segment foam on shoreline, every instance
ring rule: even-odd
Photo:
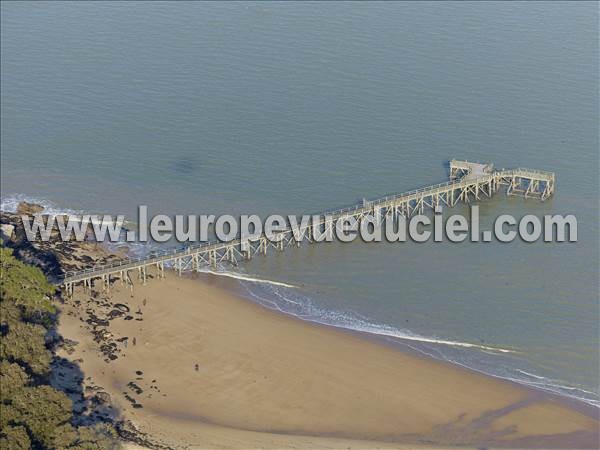
[[[457,355],[449,355],[442,348],[446,347],[478,352],[498,357],[505,356],[517,356],[523,353],[517,350],[494,345],[485,345],[420,335],[388,325],[374,323],[362,318],[356,317],[350,313],[327,311],[315,306],[310,299],[297,293],[297,287],[293,293],[287,290],[275,289],[265,293],[253,288],[252,283],[245,283],[243,286],[248,298],[264,306],[300,319],[328,326],[399,340],[414,350],[429,357],[461,366],[492,377],[503,379],[578,401],[600,409],[600,399],[596,393],[579,386],[572,386],[560,381],[525,371],[516,367],[504,368],[503,374],[496,371],[487,363],[483,368],[477,362],[477,358],[471,360],[467,363]],[[503,361],[499,360],[495,362],[499,367],[503,365]],[[432,346],[437,350],[432,352]],[[416,345],[409,345],[412,341]],[[253,279],[252,275],[246,278]]]

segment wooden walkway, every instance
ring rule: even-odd
[[[449,164],[450,181],[399,194],[360,203],[350,207],[320,213],[318,222],[313,221],[304,227],[297,225],[295,237],[292,226],[279,232],[279,240],[270,240],[264,234],[252,241],[240,238],[229,242],[212,242],[193,245],[180,249],[155,252],[141,258],[132,258],[111,264],[68,273],[58,282],[71,296],[75,285],[80,284],[91,289],[95,281],[102,281],[102,289],[109,289],[112,281],[116,278],[132,286],[132,274],[145,283],[148,277],[148,268],[156,268],[157,277],[164,277],[165,264],[170,265],[180,274],[185,270],[198,270],[204,266],[216,267],[217,263],[228,262],[237,264],[239,260],[249,260],[257,254],[267,255],[269,247],[281,251],[287,246],[300,246],[302,242],[319,242],[313,238],[312,231],[315,225],[326,231],[340,219],[353,217],[360,220],[368,216],[378,218],[403,216],[408,218],[416,214],[422,214],[427,209],[434,209],[439,206],[453,207],[460,202],[465,203],[491,197],[502,189],[508,194],[544,200],[553,195],[555,187],[555,173],[523,168],[494,170],[493,165],[453,160]]]

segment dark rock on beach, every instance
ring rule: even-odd
[[[140,386],[135,383],[131,381],[126,386],[136,394],[139,395],[143,393],[143,391]]]
[[[112,306],[121,312],[126,313],[127,313],[131,310],[130,309],[127,305],[120,303],[116,303]]]
[[[100,392],[96,392],[95,396],[98,400],[99,403],[111,404],[111,398],[109,393],[102,391],[98,391]]]
[[[116,309],[111,311],[110,311],[108,315],[109,316],[109,320],[112,319],[123,316],[125,314],[121,311]]]

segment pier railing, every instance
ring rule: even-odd
[[[526,180],[535,187],[540,182],[545,183],[545,193],[550,196],[554,191],[555,173],[535,169],[517,168],[513,169],[490,170],[481,176],[471,177],[464,176],[455,180],[436,184],[397,194],[390,195],[369,201],[364,201],[351,206],[312,214],[321,218],[321,225],[328,218],[334,221],[342,217],[355,216],[359,217],[370,211],[392,207],[402,204],[407,205],[416,200],[422,201],[424,198],[456,191],[466,192],[468,197],[469,189],[475,188],[475,196],[479,185],[514,185],[517,180]],[[147,256],[131,258],[100,266],[95,266],[75,271],[67,271],[59,280],[59,284],[71,284],[113,273],[178,259],[187,255],[221,250],[240,246],[246,237],[241,237],[229,242],[213,242],[199,243],[175,249],[154,250]],[[465,162],[458,168],[464,169],[470,164],[477,164],[482,167],[491,167],[491,165]],[[279,233],[286,235],[294,231],[289,227]],[[463,162],[453,160],[450,164],[459,164]],[[315,225],[314,222],[305,228]],[[545,198],[542,194],[541,199]]]

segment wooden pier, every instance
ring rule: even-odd
[[[107,265],[66,273],[59,283],[68,295],[72,295],[75,284],[90,290],[100,280],[103,290],[110,289],[111,283],[118,278],[122,283],[133,286],[132,275],[145,284],[148,278],[148,268],[154,268],[157,277],[165,277],[165,264],[180,273],[189,270],[198,271],[202,267],[216,267],[218,263],[228,262],[236,265],[239,260],[249,260],[257,254],[267,255],[270,248],[281,251],[288,246],[300,246],[302,242],[315,243],[312,232],[315,226],[322,227],[324,232],[333,232],[332,228],[338,220],[352,217],[360,221],[367,217],[394,218],[400,215],[408,218],[439,206],[453,207],[460,202],[466,203],[491,197],[502,189],[509,195],[515,195],[544,201],[555,192],[555,173],[523,168],[495,170],[492,165],[455,160],[449,162],[449,175],[450,181],[399,194],[360,203],[351,207],[319,213],[319,219],[303,227],[299,225],[294,236],[294,229],[290,227],[277,233],[278,239],[269,239],[264,234],[254,240],[241,238],[228,242],[213,242],[191,245],[182,249],[154,252],[142,258],[133,258]]]

